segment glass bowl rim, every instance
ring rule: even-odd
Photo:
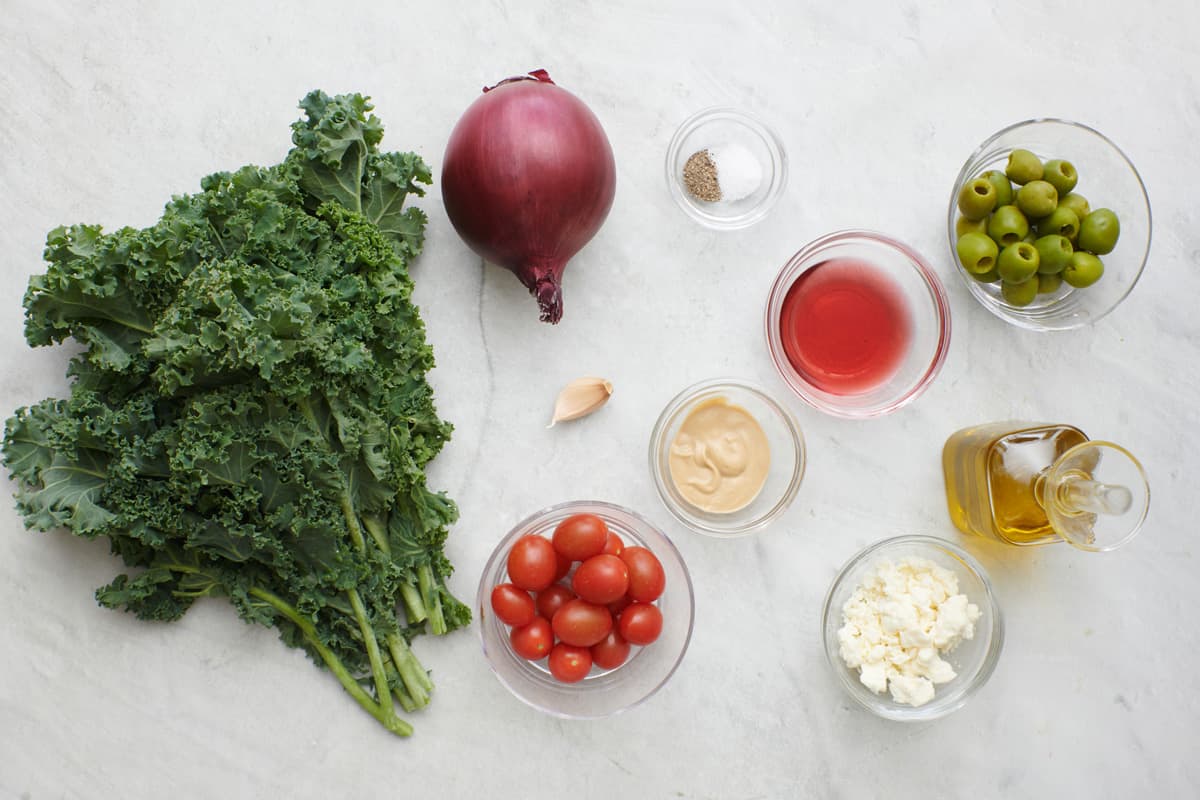
[[[927,722],[944,717],[963,707],[977,691],[985,685],[997,666],[1005,638],[1004,620],[990,577],[980,563],[963,548],[945,539],[925,534],[905,534],[882,539],[859,550],[843,564],[829,585],[821,610],[821,637],[827,663],[839,684],[856,703],[882,718],[902,722]],[[833,597],[854,569],[885,549],[902,545],[918,545],[937,549],[960,561],[982,584],[991,624],[991,634],[982,660],[977,670],[969,677],[959,696],[955,701],[933,711],[923,711],[927,706],[893,708],[886,695],[880,695],[879,703],[872,703],[858,688],[853,672],[830,646],[830,627],[833,621]]]
[[[948,357],[952,332],[951,306],[943,284],[927,261],[917,250],[901,240],[880,232],[867,229],[842,229],[824,235],[807,243],[787,260],[777,275],[768,295],[764,319],[768,350],[777,372],[794,395],[810,406],[824,413],[845,419],[870,419],[894,413],[919,398],[937,376]],[[848,408],[831,403],[809,392],[807,384],[786,358],[778,326],[784,297],[798,276],[800,262],[830,246],[846,242],[864,242],[887,247],[903,255],[921,278],[930,295],[937,323],[938,341],[933,357],[920,377],[906,393],[881,404],[863,409]]]
[[[772,127],[755,114],[733,106],[720,105],[704,108],[687,117],[676,129],[668,145],[665,162],[665,174],[669,192],[676,204],[691,218],[711,230],[739,230],[752,226],[766,217],[786,188],[789,173],[787,154],[781,139]],[[721,217],[705,213],[686,198],[675,173],[675,164],[685,138],[705,123],[716,118],[731,118],[759,135],[766,144],[772,164],[771,182],[765,195],[757,204],[742,214],[732,217]]]
[[[797,495],[807,467],[807,451],[802,429],[798,421],[788,408],[774,398],[766,389],[750,381],[731,377],[718,377],[691,384],[676,394],[664,407],[657,418],[650,437],[648,452],[650,471],[660,498],[670,514],[678,521],[690,529],[707,536],[724,539],[740,538],[767,527],[787,510]],[[731,528],[716,527],[707,525],[676,504],[666,485],[667,478],[659,468],[659,455],[666,443],[665,436],[669,421],[673,419],[701,393],[728,388],[744,391],[754,396],[774,411],[782,421],[791,438],[794,454],[791,476],[785,491],[772,507],[759,516]]]
[[[668,671],[656,684],[636,700],[621,707],[600,713],[584,714],[564,712],[551,706],[537,702],[521,693],[496,667],[488,647],[484,622],[480,620],[476,626],[485,661],[493,674],[512,696],[534,709],[561,719],[603,719],[622,713],[638,706],[660,691],[675,674],[687,653],[694,630],[695,620],[695,595],[694,586],[686,561],[666,532],[636,511],[608,501],[579,499],[560,502],[531,513],[512,526],[499,540],[489,555],[481,573],[476,599],[476,607],[489,600],[491,591],[495,584],[488,584],[487,578],[497,564],[506,543],[544,518],[575,509],[614,511],[628,516],[659,536],[682,573],[686,590],[687,628],[680,647]],[[585,683],[563,684],[566,691],[585,692],[589,689]]]
[[[1145,185],[1140,173],[1128,155],[1114,142],[1098,130],[1084,123],[1057,117],[1035,117],[1013,123],[992,134],[973,150],[963,164],[954,182],[949,203],[947,232],[952,263],[961,280],[977,303],[1002,320],[1017,327],[1038,332],[1048,332],[1075,330],[1097,323],[1120,306],[1139,282],[1148,262],[1153,239],[1153,211]],[[1146,239],[1141,261],[1127,287],[1106,309],[1083,320],[1066,325],[1054,326],[1040,324],[1022,313],[1021,309],[1001,303],[983,292],[978,282],[969,276],[958,261],[956,245],[955,220],[957,209],[957,194],[966,181],[972,164],[987,151],[993,143],[1012,132],[1034,125],[1047,123],[1077,129],[1093,136],[1108,146],[1128,168],[1138,186],[1146,211]]]

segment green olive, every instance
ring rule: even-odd
[[[1059,159],[1053,159],[1045,162],[1043,179],[1052,184],[1060,196],[1064,196],[1073,190],[1078,181],[1078,174],[1073,164],[1067,161]]]
[[[1039,260],[1038,273],[1045,275],[1060,273],[1070,262],[1073,248],[1069,240],[1062,235],[1052,234],[1038,238],[1034,246],[1038,252]]]
[[[1044,173],[1044,169],[1042,163],[1034,153],[1023,149],[1015,149],[1010,153],[1005,170],[1005,175],[1015,183],[1022,185],[1032,181],[1041,179]]]
[[[960,237],[966,233],[971,232],[982,233],[986,235],[988,221],[986,217],[978,220],[971,220],[960,215],[956,220],[955,229],[956,236]]]
[[[996,170],[990,170],[983,173],[980,177],[988,180],[993,186],[996,191],[997,200],[996,207],[1012,204],[1013,200],[1013,190],[1012,185],[1008,178],[1003,172]]]
[[[1076,215],[1080,221],[1090,213],[1090,205],[1085,197],[1076,193],[1070,193],[1065,196],[1059,198],[1059,206],[1071,209]]]
[[[968,219],[977,220],[985,218],[996,206],[997,198],[995,188],[986,178],[976,178],[963,186],[958,195],[957,204],[962,215]]]
[[[1098,257],[1090,253],[1077,251],[1072,254],[1071,261],[1061,273],[1064,280],[1070,285],[1076,288],[1084,288],[1090,286],[1099,280],[1103,273],[1103,264]]]
[[[1038,285],[1037,294],[1049,294],[1055,292],[1061,287],[1063,280],[1061,274],[1038,274],[1037,279]]]
[[[1081,220],[1077,244],[1079,249],[1100,255],[1110,253],[1114,248],[1120,235],[1120,225],[1117,216],[1110,209],[1102,208],[1091,212]]]
[[[1057,206],[1058,198],[1057,192],[1053,185],[1043,180],[1034,180],[1027,183],[1018,190],[1016,203],[1019,209],[1029,218],[1037,218],[1047,216],[1053,212]]]
[[[1064,237],[1073,242],[1075,241],[1079,231],[1079,219],[1071,209],[1059,205],[1049,216],[1037,221],[1037,231],[1042,236],[1054,234]]]
[[[1029,305],[1035,298],[1038,292],[1039,280],[1032,278],[1020,283],[1003,282],[1001,286],[1001,293],[1005,301],[1011,305],[1021,307]]]
[[[1002,247],[1020,242],[1029,232],[1029,224],[1027,219],[1016,206],[1008,205],[997,208],[992,215],[988,225],[988,235]]]
[[[1024,242],[1020,242],[1006,247],[1000,252],[997,262],[997,270],[1002,280],[1007,283],[1022,283],[1028,281],[1037,271],[1040,263],[1037,249],[1031,244]]]
[[[1000,278],[999,273],[994,266],[992,269],[985,273],[980,274],[970,273],[972,278],[983,283],[993,283],[1001,279]]]
[[[985,234],[974,232],[968,232],[958,239],[956,248],[959,259],[965,269],[974,274],[984,274],[995,267],[998,254],[998,248],[995,242]]]

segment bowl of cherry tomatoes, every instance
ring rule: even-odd
[[[679,666],[690,640],[694,615],[694,597],[689,573],[677,549],[662,531],[633,511],[601,501],[572,501],[541,510],[517,524],[498,544],[484,569],[477,596],[478,626],[485,656],[497,677],[519,700],[547,713],[567,719],[604,718],[639,704],[663,686]]]

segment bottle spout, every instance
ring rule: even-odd
[[[1125,544],[1141,529],[1148,510],[1150,492],[1144,471],[1135,457],[1123,448],[1110,442],[1088,441],[1075,446],[1062,454],[1045,476],[1046,508],[1048,519],[1058,535],[1074,546],[1091,551],[1108,551]]]
[[[1110,515],[1123,515],[1130,510],[1134,499],[1133,492],[1125,486],[1105,483],[1087,479],[1067,480],[1060,488],[1061,497],[1063,505],[1076,511]]]

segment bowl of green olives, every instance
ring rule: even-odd
[[[1153,220],[1145,187],[1134,165],[1116,145],[1098,131],[1078,123],[1056,119],[1035,119],[1011,125],[990,137],[967,159],[955,182],[948,209],[948,238],[960,275],[971,294],[992,313],[1010,323],[1032,330],[1067,330],[1093,323],[1114,310],[1135,286],[1147,262]]]

